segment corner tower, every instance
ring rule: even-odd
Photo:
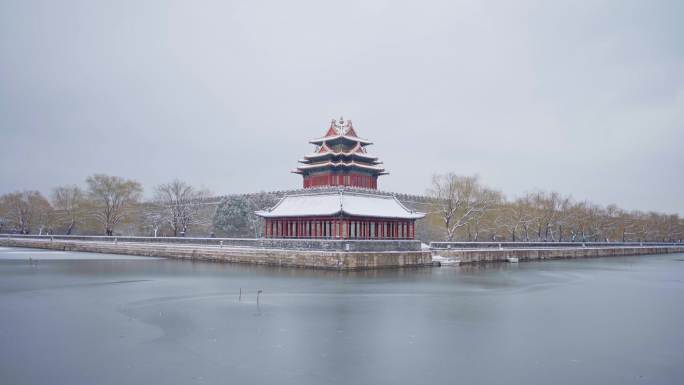
[[[395,196],[362,189],[377,190],[377,176],[387,174],[381,162],[375,157],[368,154],[365,147],[372,143],[358,137],[351,123],[340,118],[339,121],[333,120],[324,137],[309,141],[316,146],[314,153],[307,155],[300,161],[302,165],[292,172],[303,175],[305,189],[311,190],[285,195],[275,206],[255,213],[264,219],[264,236],[268,238],[314,238],[337,239],[415,239],[415,222],[426,214],[408,209]]]
[[[346,121],[341,117],[338,121],[333,119],[325,135],[319,138],[311,140],[310,143],[315,145],[314,152],[305,156],[299,161],[301,165],[291,172],[303,175],[303,188],[343,186],[371,189],[377,189],[377,180],[378,176],[387,174],[382,163],[375,157],[368,154],[366,147],[373,143],[359,137],[353,127],[350,119]]]

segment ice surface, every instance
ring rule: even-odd
[[[79,253],[59,251],[31,249],[0,248],[0,260],[34,260],[32,261],[41,260],[129,260],[152,259],[163,259],[163,258],[122,255],[93,253]]]

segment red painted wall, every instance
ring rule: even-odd
[[[345,186],[358,187],[372,189],[377,189],[377,176],[373,176],[357,173],[336,174],[331,173],[317,174],[304,176],[303,181],[303,188],[335,186]]]
[[[415,239],[415,222],[411,220],[400,220],[376,218],[339,218],[322,217],[318,218],[270,218],[265,220],[265,238],[306,238],[361,239]]]

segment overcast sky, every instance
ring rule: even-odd
[[[323,135],[333,117],[351,119],[359,135],[375,142],[368,150],[382,159],[390,174],[378,181],[382,190],[423,194],[433,172],[478,173],[484,182],[512,197],[537,189],[553,190],[602,204],[615,203],[626,208],[684,213],[684,1],[638,1],[340,1],[56,1],[0,1],[0,193],[33,188],[47,193],[56,185],[80,183],[91,173],[106,173],[140,180],[149,194],[155,184],[178,178],[220,194],[301,187],[301,177],[290,173],[300,157],[313,149],[307,140]]]

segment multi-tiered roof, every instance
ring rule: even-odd
[[[415,239],[415,222],[426,214],[410,210],[401,204],[395,197],[358,188],[377,189],[377,176],[387,174],[378,158],[367,154],[366,147],[372,142],[358,137],[350,120],[344,121],[341,117],[339,121],[333,120],[324,137],[309,141],[316,146],[314,153],[307,155],[299,162],[303,164],[292,172],[303,175],[304,188],[321,187],[329,187],[286,195],[273,207],[265,210],[255,211],[257,215],[264,218],[264,236],[271,238],[330,238],[353,239]]]
[[[376,157],[368,154],[366,147],[373,143],[359,137],[353,127],[351,120],[344,121],[342,117],[338,121],[333,119],[329,128],[324,136],[310,141],[315,147],[314,152],[305,156],[299,161],[302,165],[292,171],[304,177],[304,187],[339,186],[346,186],[370,188],[377,189],[377,176],[387,174],[381,161]]]

